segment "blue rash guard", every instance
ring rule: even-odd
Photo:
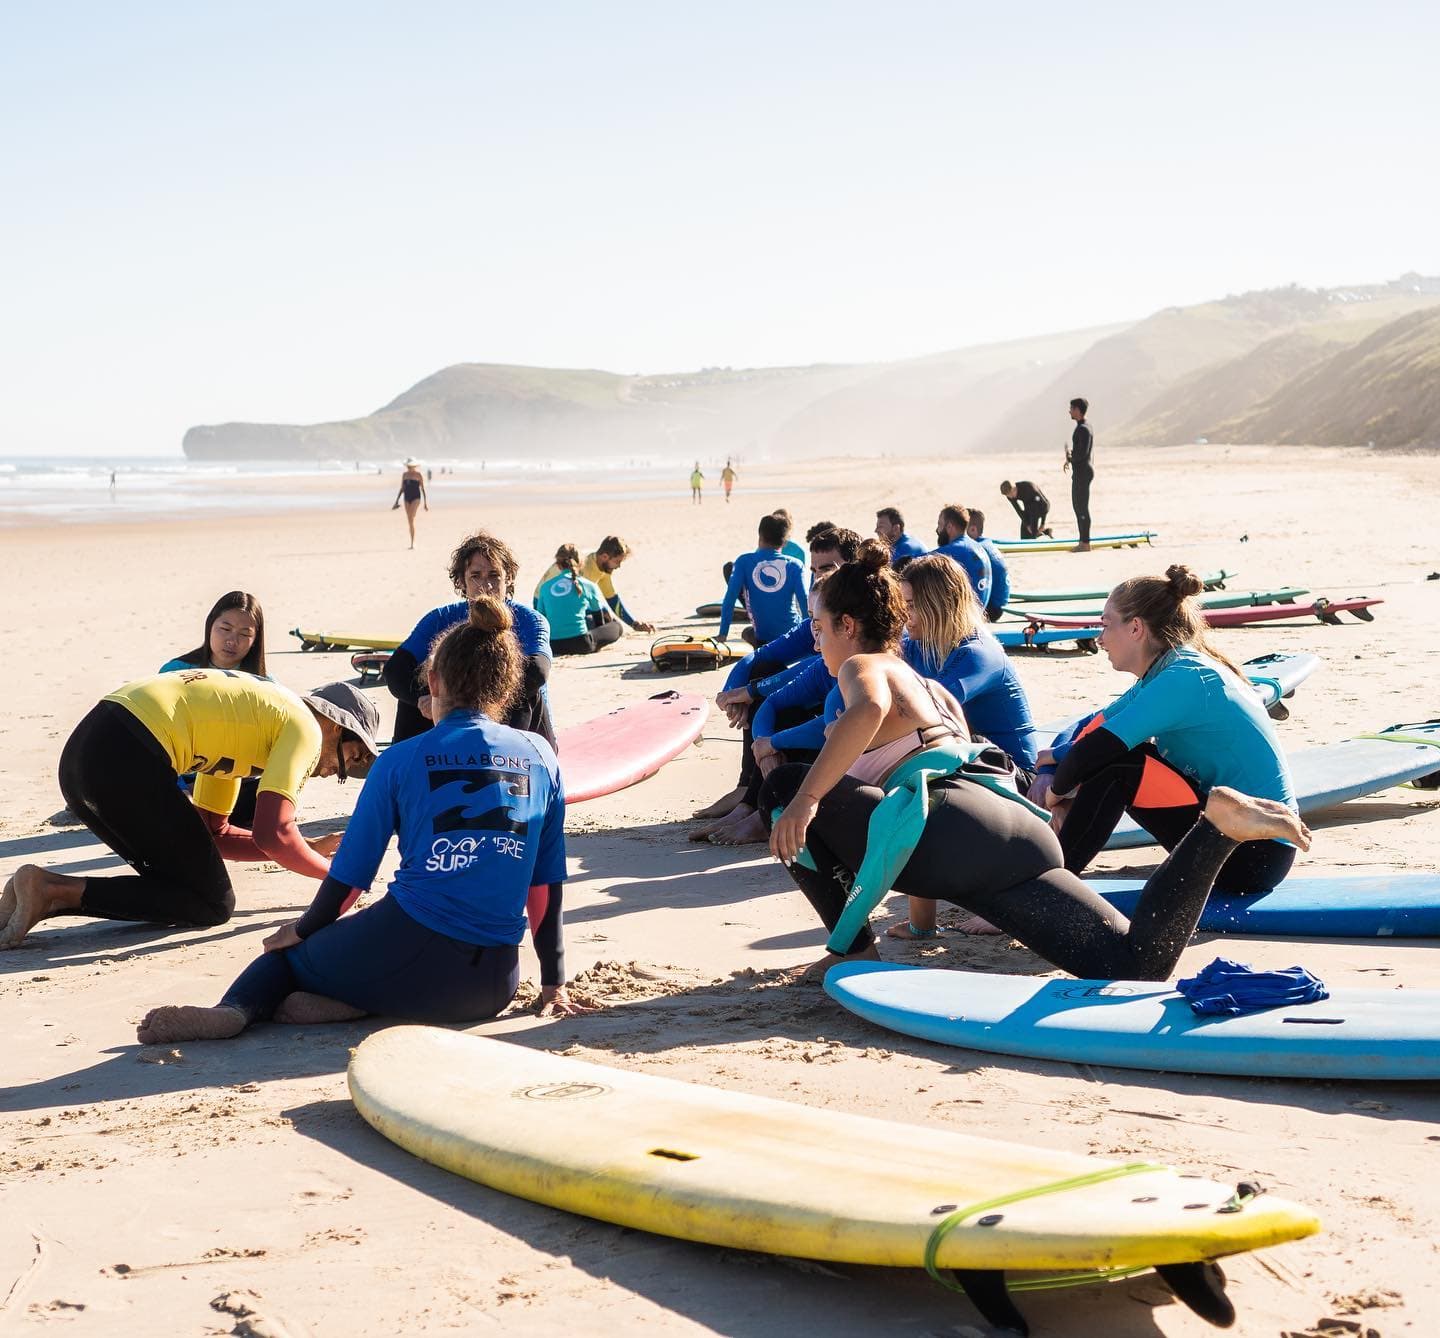
[[[783,750],[782,738],[789,738],[791,746],[797,746],[796,730],[804,730],[815,722],[776,732],[776,713],[781,710],[798,707],[809,707],[819,713],[830,689],[835,686],[836,680],[829,674],[820,655],[815,655],[794,668],[788,680],[767,695],[756,712],[750,728],[755,738],[771,738],[775,748]],[[820,737],[823,744],[823,721]],[[802,746],[821,746],[808,744]]]
[[[983,548],[963,534],[954,540],[935,549],[933,555],[944,555],[949,557],[964,570],[983,607],[989,602],[992,577],[989,557]]]
[[[422,617],[399,649],[413,656],[417,664],[424,664],[435,637],[455,624],[468,621],[470,603],[464,599],[433,609]],[[552,658],[549,628],[544,616],[526,605],[507,598],[505,602],[512,615],[514,632],[522,655],[527,657],[540,656]],[[541,685],[540,697],[548,704],[548,683]]]
[[[718,638],[724,640],[728,635],[735,602],[743,590],[757,640],[763,643],[777,639],[793,629],[796,624],[807,616],[804,569],[798,562],[784,556],[776,549],[758,548],[752,552],[740,555],[735,561],[722,607]]]
[[[1250,683],[1199,651],[1184,647],[1162,654],[1136,684],[1101,713],[1101,726],[1131,749],[1152,739],[1162,759],[1187,779],[1203,800],[1215,786],[1228,786],[1250,796],[1280,801],[1297,811],[1291,775],[1274,726]]]
[[[588,629],[587,612],[600,612],[608,606],[598,586],[582,577],[577,579],[568,571],[563,571],[540,585],[536,592],[536,608],[549,625],[551,636],[558,640],[583,636]]]
[[[531,886],[563,882],[566,876],[563,793],[556,756],[544,740],[493,721],[482,713],[456,710],[424,734],[392,745],[373,763],[331,867],[331,878],[351,887],[366,889],[374,881],[391,836],[398,833],[401,863],[387,891],[413,920],[436,932],[475,945],[516,945],[525,937],[527,895]]]
[[[907,533],[903,532],[901,536],[892,546],[892,566],[899,567],[910,560],[927,555],[929,551],[924,545]]]
[[[976,541],[984,551],[990,562],[991,574],[991,584],[990,595],[984,607],[993,620],[997,619],[1009,601],[1011,588],[1010,578],[1006,559],[993,540],[983,536]]]
[[[807,552],[802,546],[792,539],[787,538],[782,545],[780,551],[783,555],[794,559],[805,569],[808,564],[809,556]]]
[[[758,690],[759,684],[750,682],[750,667],[756,662],[790,666],[816,652],[812,622],[807,617],[783,636],[764,644],[734,664],[726,679],[725,690],[749,686],[754,697],[762,696],[766,693]],[[761,683],[773,681],[767,677]]]
[[[1013,663],[990,631],[981,628],[950,651],[941,665],[936,666],[918,642],[903,637],[900,655],[920,675],[940,682],[961,704],[964,717],[972,732],[984,737],[1002,748],[1023,771],[1035,771],[1039,744],[1028,700]]]

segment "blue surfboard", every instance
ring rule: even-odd
[[[1024,628],[1016,627],[992,628],[993,633],[1002,646],[1008,650],[1031,649],[1044,650],[1053,645],[1063,642],[1074,643],[1079,649],[1092,653],[1098,652],[1099,648],[1097,639],[1101,631],[1099,627],[1067,629],[1041,628],[1028,626]]]
[[[825,990],[849,1011],[889,1029],[926,1040],[988,1052],[1073,1063],[1101,1064],[1156,1071],[1333,1079],[1422,1080],[1440,1078],[1440,990],[1336,989],[1328,1000],[1237,1017],[1201,1017],[1168,985],[1156,982],[1053,979],[918,968],[874,961],[836,965],[825,977]]]
[[[1200,918],[1197,929],[1210,932],[1297,937],[1440,937],[1440,876],[1421,873],[1388,875],[1291,878],[1267,893],[1241,896],[1212,891]],[[1088,879],[1088,885],[1127,916],[1132,915],[1144,883],[1138,880]]]

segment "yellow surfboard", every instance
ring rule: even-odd
[[[303,630],[296,628],[289,633],[300,640],[302,650],[396,650],[402,643],[400,639],[381,638]]]
[[[1217,1269],[1201,1277],[1200,1262],[1300,1238],[1319,1230],[1317,1218],[1302,1206],[1266,1195],[1254,1198],[1218,1183],[1147,1163],[1118,1163],[838,1112],[590,1064],[460,1032],[399,1025],[369,1037],[353,1054],[347,1079],[360,1115],[387,1138],[434,1165],[512,1195],[617,1224],[720,1246],[829,1261],[905,1267],[933,1266],[989,1275],[999,1286],[986,1305],[984,1284],[962,1274],[973,1300],[993,1320],[1010,1318],[1001,1271],[1137,1270],[1158,1266],[1182,1299],[1217,1322],[1229,1308]]]

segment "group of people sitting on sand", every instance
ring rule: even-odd
[[[1206,640],[1195,575],[1185,566],[1119,584],[1105,603],[1103,647],[1136,684],[1105,709],[1076,720],[1051,743],[1038,737],[1022,685],[986,626],[975,577],[950,551],[975,518],[958,506],[941,510],[942,550],[904,559],[904,521],[892,507],[877,514],[877,539],[826,522],[807,531],[809,581],[786,551],[790,517],[763,516],[753,561],[737,561],[757,643],[716,699],[746,739],[739,783],[710,813],[709,840],[766,839],[830,933],[827,964],[876,952],[868,914],[891,887],[910,896],[907,934],[926,936],[939,901],[962,906],[1077,976],[1164,978],[1180,955],[1213,886],[1244,894],[1273,887],[1308,842],[1273,728],[1248,680]],[[456,548],[448,572],[459,599],[426,613],[386,667],[385,683],[397,700],[395,742],[381,754],[374,703],[348,682],[297,695],[265,676],[264,617],[253,595],[231,591],[212,608],[200,647],[106,696],[76,727],[60,755],[60,788],[72,812],[133,869],[128,875],[69,876],[26,864],[8,880],[0,904],[0,948],[15,948],[42,919],[71,915],[193,927],[223,924],[235,907],[225,861],[269,859],[319,884],[308,910],[264,939],[262,952],[212,1006],[152,1008],[137,1031],[144,1043],[234,1036],[255,1020],[320,1022],[371,1014],[462,1024],[496,1016],[517,993],[519,946],[528,924],[540,960],[543,1007],[555,1014],[581,1011],[566,993],[563,949],[564,799],[546,688],[556,643],[543,608],[603,604],[622,621],[643,627],[590,571],[609,578],[629,550],[612,535],[585,559],[563,545],[531,608],[514,600],[519,566],[507,544],[482,530]],[[1077,877],[1127,811],[1169,851],[1128,921]],[[310,777],[365,778],[345,835],[306,841],[296,825],[299,790]],[[384,896],[355,911],[394,836],[402,858]],[[782,596],[790,602],[783,628],[767,619]]]

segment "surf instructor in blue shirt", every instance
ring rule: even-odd
[[[807,615],[803,566],[781,553],[781,547],[787,536],[787,525],[783,519],[773,514],[761,517],[758,527],[758,547],[752,552],[741,554],[734,562],[722,607],[718,637],[723,640],[729,633],[736,600],[743,594],[750,614],[755,644],[763,644],[783,636]]]

